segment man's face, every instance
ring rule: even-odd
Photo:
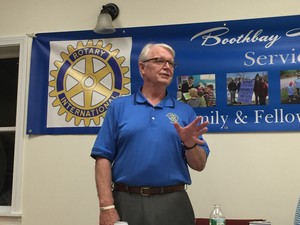
[[[139,63],[140,71],[144,80],[145,83],[155,83],[153,84],[168,86],[171,82],[173,78],[174,68],[170,63],[165,61],[166,60],[173,62],[175,60],[174,59],[171,53],[167,50],[161,47],[157,46],[153,46],[150,50],[150,51],[147,58],[149,61],[145,62],[141,62]],[[149,59],[153,59],[154,60],[149,60]]]

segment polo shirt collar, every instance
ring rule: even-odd
[[[157,105],[154,107],[167,107],[174,108],[175,106],[175,102],[173,98],[168,94],[168,91],[164,99]],[[148,102],[144,95],[143,95],[141,91],[142,89],[141,87],[135,94],[135,102],[140,104],[144,104]]]

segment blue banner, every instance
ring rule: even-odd
[[[143,46],[149,42],[164,42],[175,48],[178,65],[175,72],[173,81],[168,90],[171,95],[179,100],[191,105],[199,115],[210,122],[209,132],[258,132],[281,131],[298,131],[300,122],[300,16],[286,16],[269,18],[158,26],[117,29],[116,34],[102,35],[89,31],[46,33],[37,34],[33,40],[31,64],[27,130],[27,134],[92,134],[97,133],[105,117],[105,112],[111,101],[118,97],[136,92],[142,83],[138,68],[138,56]]]

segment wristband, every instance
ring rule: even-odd
[[[185,150],[189,150],[192,149],[197,146],[197,143],[192,146],[193,147],[187,147],[182,141],[182,144]]]
[[[100,211],[103,211],[115,208],[115,205],[110,205],[108,206],[100,207]]]

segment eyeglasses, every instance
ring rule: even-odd
[[[143,61],[143,63],[145,63],[151,61],[152,61],[157,64],[163,66],[167,63],[171,66],[169,67],[176,68],[177,64],[175,61],[171,60],[167,60],[163,58],[159,58],[157,57],[155,58],[151,58]]]

